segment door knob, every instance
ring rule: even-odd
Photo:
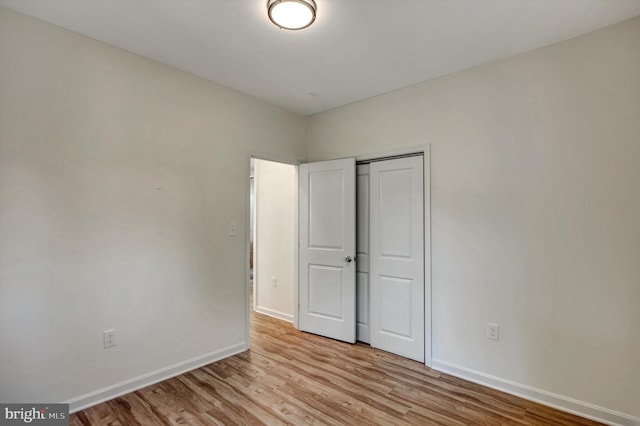
[[[345,259],[346,262],[349,263],[353,261],[355,259],[350,256],[347,256]]]

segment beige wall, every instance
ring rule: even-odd
[[[443,363],[494,376],[639,417],[640,360],[640,166],[640,18],[563,43],[479,67],[328,112],[305,119],[220,86],[43,23],[0,7],[0,401],[66,401],[151,373],[228,353],[245,347],[245,227],[248,152],[289,161],[389,153],[432,144],[433,358]],[[102,350],[102,330],[116,327],[118,347]],[[487,321],[501,324],[501,340],[497,344],[484,338]],[[228,224],[238,222],[238,237],[228,237]],[[301,145],[307,131],[308,153]]]
[[[569,41],[482,66],[313,116],[308,131],[308,160],[316,160],[399,151],[432,143],[432,177],[433,357],[439,363],[489,375],[631,415],[640,416],[640,193],[640,17]],[[486,322],[500,323],[501,340],[496,343],[485,338]]]
[[[293,297],[295,281],[294,277],[297,242],[293,239],[296,237],[297,195],[296,167],[292,165],[255,159],[256,238],[255,243],[256,257],[254,278],[256,311],[292,322],[294,303]],[[274,277],[277,281],[276,286],[271,285]]]
[[[0,6],[0,402],[64,401],[165,368],[185,366],[244,348],[247,342],[245,334],[245,224],[248,199],[248,153],[259,152],[292,161],[302,158],[306,119],[229,89],[27,17]],[[116,328],[117,347],[102,349],[102,330]],[[229,222],[238,223],[238,237],[229,237]]]

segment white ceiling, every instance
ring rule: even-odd
[[[635,16],[640,15],[640,0],[318,0],[318,18],[312,26],[302,31],[280,30],[269,21],[266,14],[266,0],[0,0],[0,4],[62,27],[222,84],[304,115],[309,115],[579,35]]]

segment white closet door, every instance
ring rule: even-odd
[[[345,159],[303,164],[299,168],[300,213],[299,282],[299,326],[301,330],[352,343],[356,340],[356,277],[355,216],[355,159]]]
[[[419,361],[424,363],[424,259],[423,156],[403,158],[370,163],[370,240],[371,326],[371,346]]]
[[[370,344],[370,332],[369,328],[370,324],[369,313],[370,298],[369,283],[369,213],[370,209],[369,202],[369,164],[357,165],[356,191],[357,197],[356,207],[357,215],[357,233],[356,237],[357,245],[356,281],[357,285],[357,315],[356,319],[357,329],[357,340]]]

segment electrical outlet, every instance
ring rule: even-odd
[[[277,287],[277,277],[272,277],[272,287]]]
[[[103,345],[105,349],[111,347],[116,346],[115,337],[115,329],[111,329],[109,330],[105,330],[103,333]]]
[[[237,224],[234,222],[230,222],[229,225],[229,236],[235,237],[236,235],[237,237]]]
[[[494,323],[487,323],[487,337],[488,339],[498,341],[499,339],[499,325]]]

